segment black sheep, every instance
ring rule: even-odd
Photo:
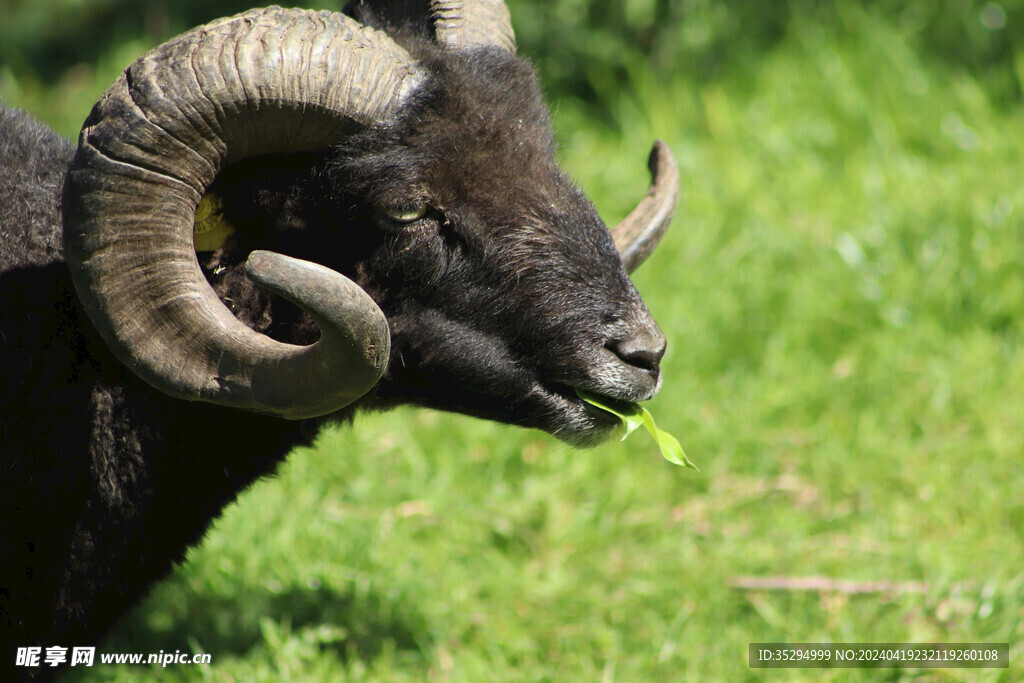
[[[589,202],[556,167],[551,130],[531,66],[517,56],[504,4],[489,2],[408,3],[375,16],[367,2],[352,3],[349,11],[379,31],[341,15],[271,9],[254,11],[192,30],[140,58],[104,96],[86,122],[78,149],[22,112],[0,107],[0,655],[13,665],[15,647],[94,644],[154,580],[166,574],[228,504],[256,478],[270,474],[294,446],[310,442],[322,421],[345,419],[357,408],[413,403],[541,429],[575,444],[593,444],[611,432],[614,421],[578,400],[575,388],[633,402],[656,392],[664,340],[625,273],[647,256],[671,218],[678,178],[670,156],[660,144],[652,156],[653,189],[624,223],[609,233]],[[219,196],[235,233],[212,251],[195,254],[192,219],[203,193]]]

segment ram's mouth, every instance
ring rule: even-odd
[[[538,390],[547,409],[543,428],[556,437],[576,446],[594,446],[612,436],[620,424],[620,420],[610,413],[601,410],[585,402],[579,397],[575,386],[561,383],[549,383],[538,386]],[[617,403],[617,399],[602,395],[601,399]]]

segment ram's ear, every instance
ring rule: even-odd
[[[209,191],[201,199],[196,210],[194,222],[193,239],[194,247],[197,252],[212,252],[228,246],[234,242],[237,231],[234,224],[225,216],[223,198],[215,192]]]

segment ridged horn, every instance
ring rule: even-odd
[[[430,12],[434,24],[435,34],[439,43],[454,51],[459,51],[483,47],[497,47],[514,53],[516,49],[515,38],[508,9],[502,0],[430,0]]]
[[[385,35],[339,14],[275,8],[247,12],[195,28],[152,50],[131,65],[95,105],[80,134],[80,144],[64,185],[65,253],[74,283],[87,314],[116,356],[146,381],[169,395],[294,419],[319,416],[346,406],[371,388],[385,369],[391,341],[383,313],[361,289],[342,275],[316,265],[268,253],[254,253],[246,266],[251,279],[309,311],[321,328],[321,341],[307,347],[280,343],[250,330],[229,312],[206,281],[196,259],[192,238],[195,207],[218,173],[231,163],[256,154],[323,149],[347,131],[393,119],[422,78],[410,56]]]
[[[648,192],[633,211],[611,230],[617,248],[626,271],[631,273],[650,256],[662,238],[673,218],[679,195],[679,174],[676,162],[668,146],[662,140],[656,140],[649,157],[648,165],[652,178]]]

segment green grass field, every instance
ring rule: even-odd
[[[670,340],[663,389],[650,406],[659,424],[676,435],[701,473],[669,465],[645,436],[578,452],[540,434],[419,409],[364,415],[293,454],[278,478],[259,483],[228,510],[202,545],[124,621],[103,651],[207,651],[212,667],[96,667],[88,673],[97,680],[350,681],[1021,681],[1024,672],[1024,105],[998,102],[977,79],[916,50],[896,24],[849,7],[830,28],[794,17],[783,40],[759,57],[707,80],[680,73],[667,81],[638,60],[627,62],[631,86],[602,94],[611,117],[572,97],[552,97],[563,162],[611,223],[619,219],[646,188],[646,154],[654,137],[665,138],[680,161],[683,196],[670,236],[633,278]],[[751,670],[746,662],[749,642],[1010,642],[1010,670]],[[144,44],[130,44],[94,71],[84,67],[48,91],[0,75],[0,98],[38,112],[72,135],[98,91]],[[805,589],[808,577],[854,582],[854,592]],[[748,587],[756,577],[780,579],[773,590]],[[878,581],[898,582],[891,591],[872,590]]]

